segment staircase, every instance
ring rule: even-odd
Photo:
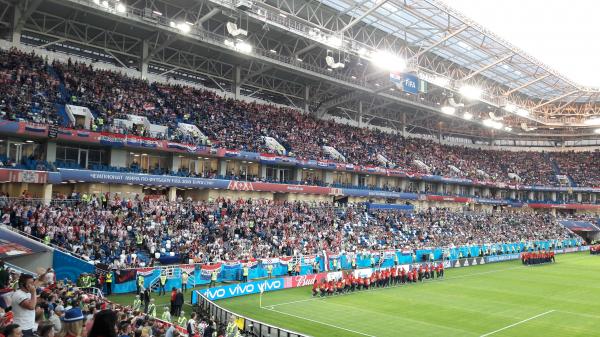
[[[550,157],[549,153],[545,152],[543,154],[544,160],[545,158],[547,162],[548,161],[552,168],[555,175],[560,175],[562,174],[560,169],[557,163]]]
[[[60,118],[58,122],[59,125],[64,127],[68,126],[70,121],[66,112],[64,104],[68,102],[70,98],[70,95],[64,84],[64,82],[62,78],[56,69],[50,65],[47,68],[48,73],[51,77],[59,82],[59,90],[61,101],[59,102],[54,102],[57,111]]]

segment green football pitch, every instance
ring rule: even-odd
[[[557,256],[557,262],[553,264],[533,266],[524,266],[518,261],[505,262],[465,268],[447,269],[445,279],[389,288],[377,289],[324,298],[313,298],[309,287],[263,293],[261,309],[259,303],[259,294],[222,300],[216,303],[238,314],[294,331],[314,336],[332,337],[339,336],[413,336],[436,336],[549,337],[600,336],[600,256],[590,256],[588,252]]]

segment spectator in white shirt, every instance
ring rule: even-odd
[[[197,314],[193,312],[192,311],[191,316],[186,325],[187,333],[188,331],[188,336],[191,337],[195,336],[197,328],[197,324],[195,320],[196,315]]]
[[[34,337],[35,319],[35,310],[37,302],[36,290],[33,276],[28,274],[23,274],[19,277],[18,284],[18,289],[12,294],[13,314],[14,315],[13,322],[19,325],[22,331],[24,337]]]

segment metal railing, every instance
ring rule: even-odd
[[[308,335],[285,329],[237,314],[226,309],[216,304],[198,292],[198,305],[200,310],[220,324],[226,325],[228,323],[231,316],[244,319],[242,332],[249,336],[262,337],[311,337]]]

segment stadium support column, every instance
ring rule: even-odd
[[[310,111],[309,112],[310,98],[310,86],[308,85],[307,84],[304,88],[304,113],[308,114]]]
[[[46,161],[51,163],[56,161],[56,152],[57,146],[56,142],[51,142],[49,141],[46,145]]]
[[[177,172],[180,170],[181,166],[181,160],[182,156],[173,154],[172,157],[171,166],[170,168],[171,172]]]
[[[580,203],[582,202],[582,193],[577,193],[577,202]]]
[[[49,205],[51,205],[50,204],[52,197],[53,188],[51,187],[54,185],[50,184],[44,184],[42,188],[42,198],[44,202],[44,204]]]
[[[357,123],[359,128],[362,127],[363,108],[363,102],[361,101],[359,101],[358,110]]]
[[[110,166],[117,167],[127,167],[128,163],[128,151],[127,151],[123,149],[111,148],[110,153]]]
[[[260,166],[260,179],[265,180],[267,179],[267,166],[262,164]]]
[[[240,96],[241,84],[241,67],[240,65],[236,65],[233,72],[232,87],[232,91],[234,94],[234,98],[239,100]]]
[[[591,193],[590,195],[590,199],[591,203],[594,203],[595,204],[597,200],[597,195],[595,193]]]
[[[168,191],[168,201],[172,202],[176,201],[177,197],[177,188],[175,187],[170,187]]]
[[[13,45],[14,46],[18,46],[20,45],[21,35],[22,28],[18,25],[22,15],[21,9],[18,4],[14,6],[13,14],[13,18],[11,30],[11,41]]]
[[[148,62],[149,48],[149,44],[148,40],[143,40],[142,43],[142,54],[140,62],[140,68],[141,78],[142,80],[146,80],[148,75],[148,66],[149,60]]]
[[[223,177],[227,175],[227,162],[225,159],[221,159],[219,160],[218,171],[218,175],[222,176]]]
[[[405,137],[406,137],[406,114],[404,111],[402,114],[402,136]]]
[[[552,192],[551,195],[551,199],[553,202],[557,201],[557,194],[556,192]]]
[[[294,172],[294,180],[299,182],[303,180],[302,173],[302,168],[295,168],[293,172]]]

